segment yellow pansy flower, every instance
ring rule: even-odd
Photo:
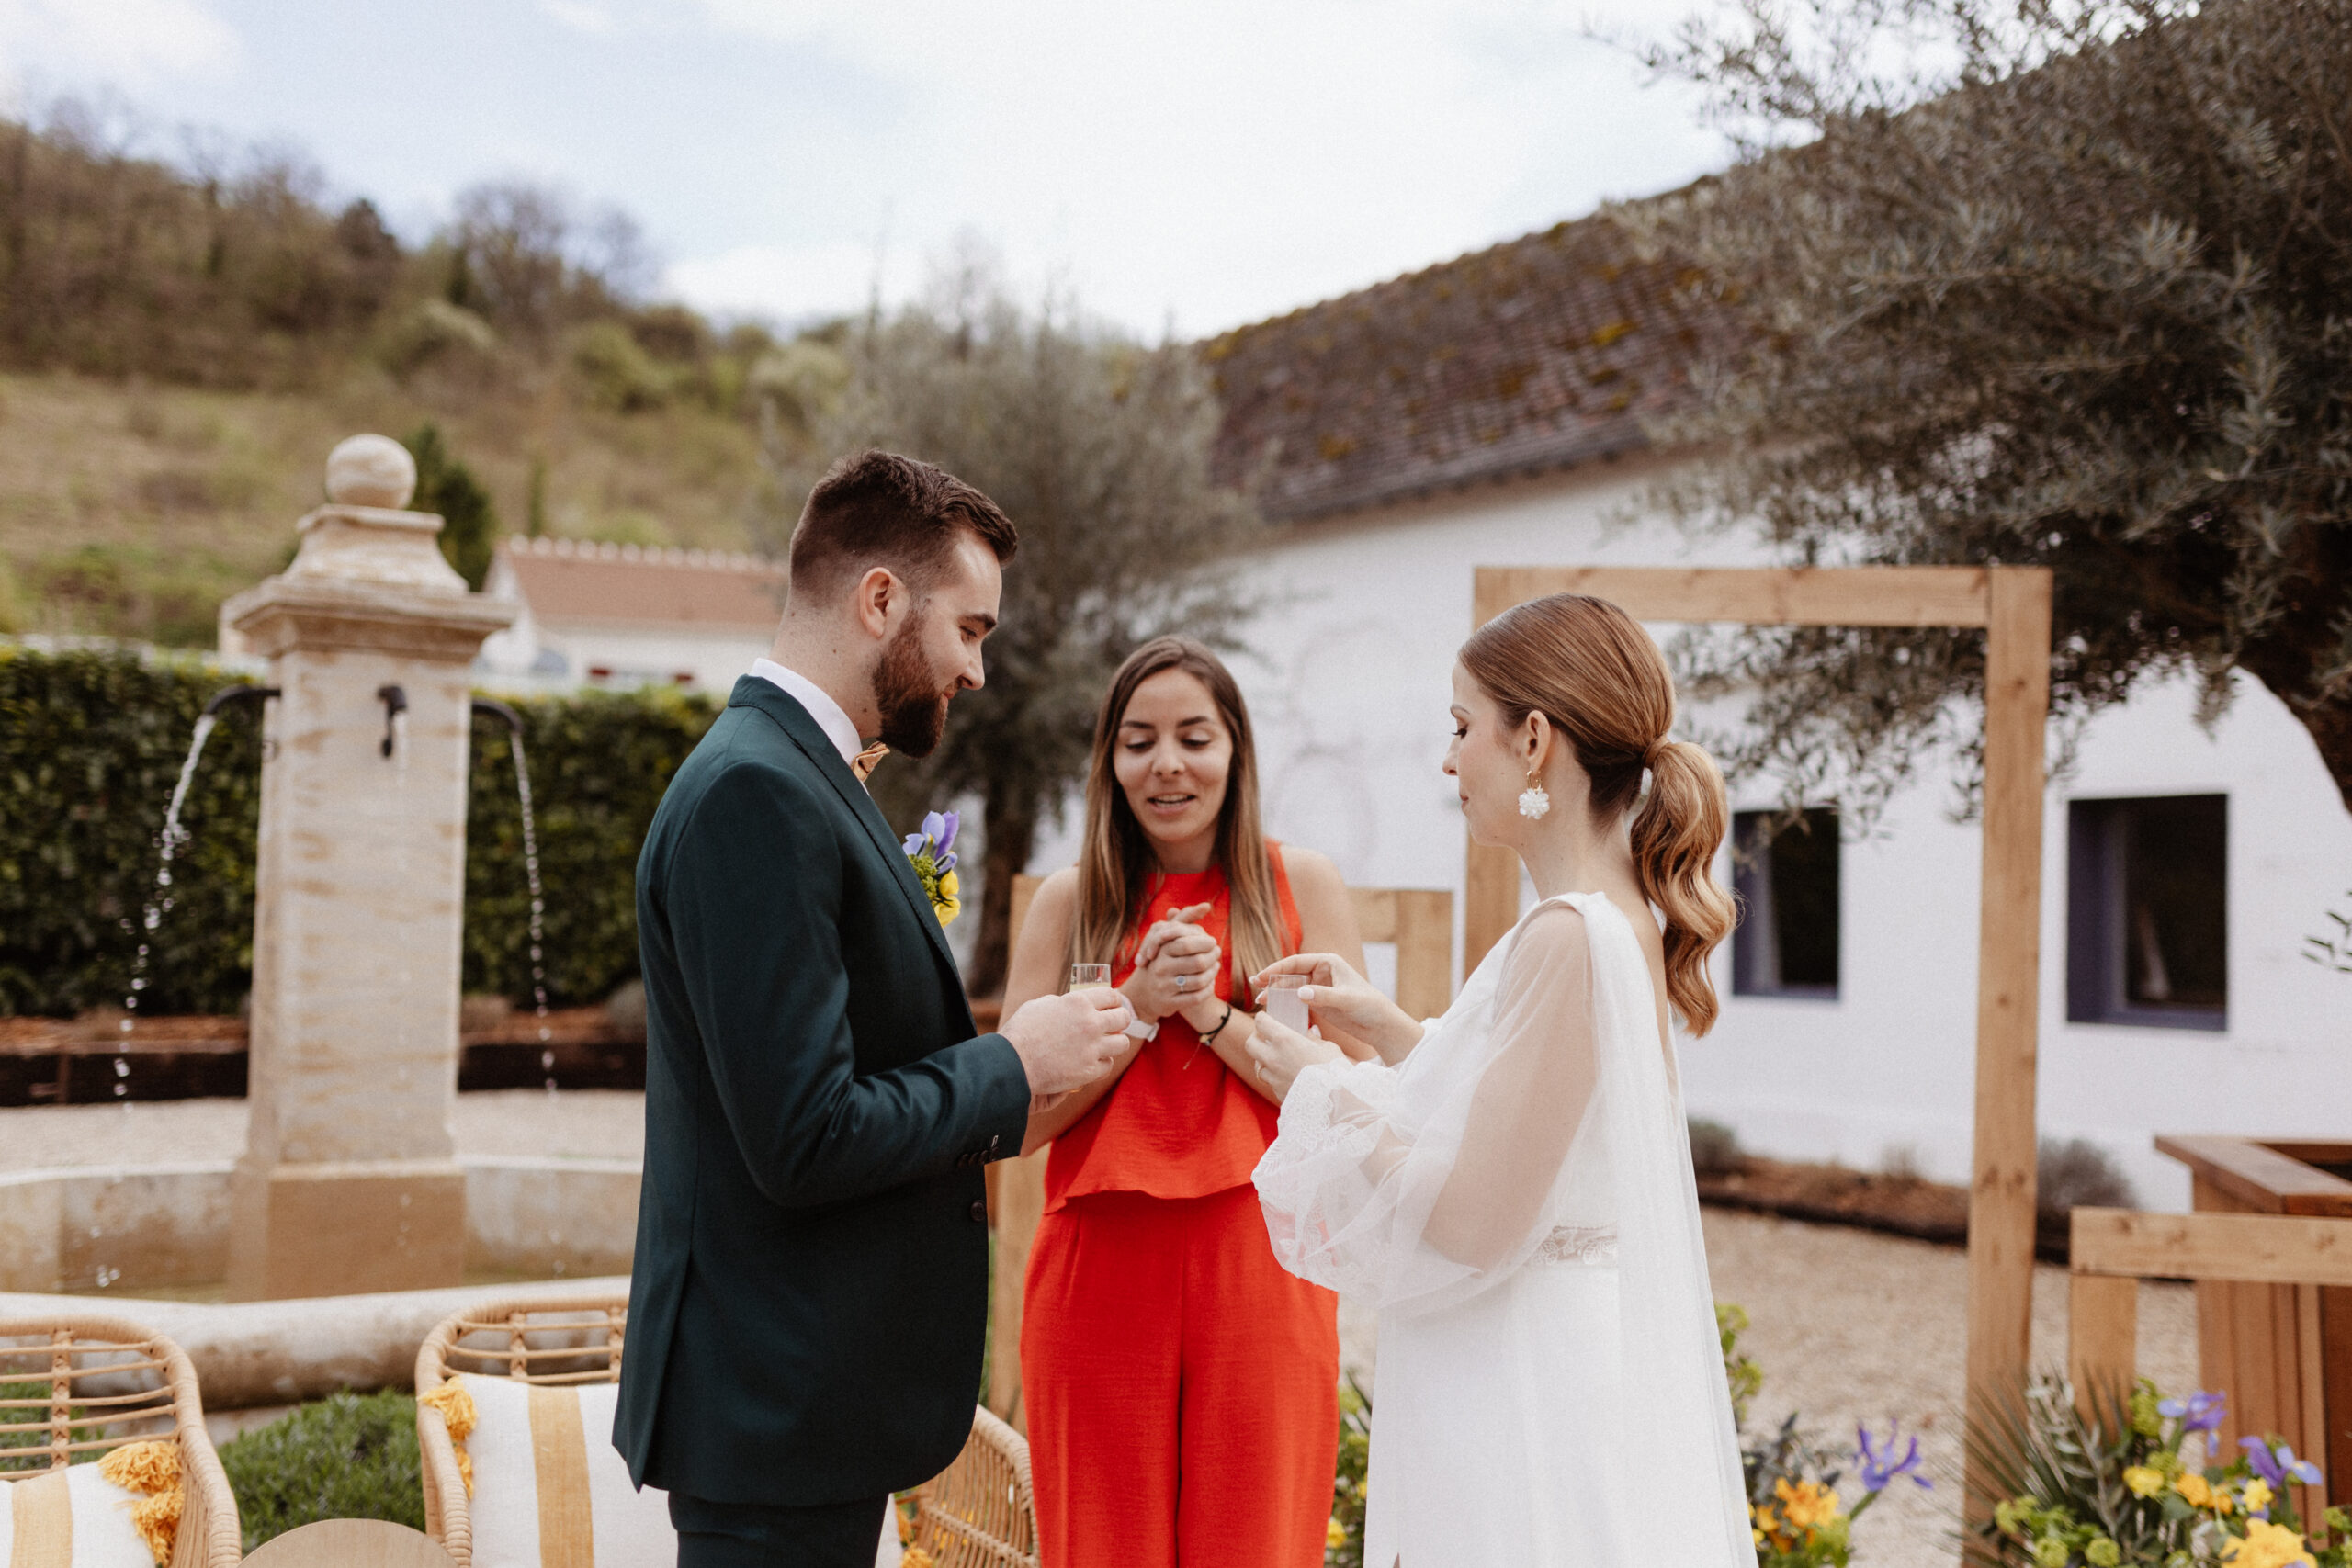
[[[2306,1549],[2301,1534],[2267,1521],[2251,1520],[2245,1540],[2228,1540],[2222,1545],[2222,1561],[2232,1568],[2315,1568],[2314,1560]]]
[[[2125,1469],[2122,1474],[2122,1481],[2133,1494],[2143,1498],[2156,1496],[2165,1488],[2165,1479],[2161,1472],[2147,1466],[2132,1466]]]
[[[2265,1510],[2275,1495],[2267,1481],[2257,1477],[2247,1482],[2241,1492],[2241,1504],[2250,1513]]]
[[[2173,1480],[2173,1489],[2194,1507],[2211,1508],[2227,1504],[2226,1496],[2217,1491],[2200,1475],[2191,1472],[2186,1472]]]
[[[1338,1550],[1345,1546],[1347,1540],[1347,1531],[1341,1521],[1333,1517],[1327,1524],[1327,1550]]]
[[[1814,1482],[1800,1482],[1793,1488],[1786,1479],[1775,1483],[1775,1494],[1781,1503],[1786,1518],[1792,1527],[1809,1530],[1828,1525],[1838,1517],[1840,1506],[1838,1498],[1833,1490]]]

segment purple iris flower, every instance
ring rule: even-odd
[[[2282,1489],[2290,1479],[2311,1484],[2320,1484],[2323,1473],[2310,1461],[2298,1459],[2290,1446],[2282,1443],[2274,1450],[2265,1439],[2255,1436],[2240,1438],[2240,1446],[2245,1451],[2250,1467],[2275,1490]]]
[[[1892,1422],[1883,1444],[1875,1443],[1867,1426],[1858,1427],[1857,1433],[1863,1488],[1868,1494],[1882,1491],[1896,1478],[1907,1475],[1921,1488],[1932,1488],[1932,1482],[1921,1472],[1921,1459],[1917,1436],[1912,1436],[1898,1461],[1894,1452],[1898,1431],[1897,1424]]]
[[[959,817],[956,812],[929,812],[923,820],[921,831],[908,835],[902,842],[902,850],[910,859],[927,852],[932,853],[935,873],[943,875],[954,870],[958,859],[951,851],[959,829]]]
[[[2192,1393],[2186,1402],[2175,1399],[2162,1400],[2156,1408],[2162,1416],[2183,1419],[2183,1433],[2217,1431],[2223,1420],[2226,1404],[2226,1393],[2199,1391]]]

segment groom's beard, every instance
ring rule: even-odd
[[[937,676],[930,670],[916,634],[917,622],[911,619],[884,649],[875,677],[875,695],[881,723],[879,737],[894,752],[919,759],[928,756],[943,738],[950,695],[940,691]]]

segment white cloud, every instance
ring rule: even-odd
[[[614,37],[620,29],[619,20],[608,7],[593,0],[538,0],[538,8],[542,14],[562,25],[581,32],[599,37]]]
[[[96,79],[129,87],[141,87],[169,77],[224,75],[237,64],[243,52],[235,30],[198,0],[0,0],[0,76],[19,77],[28,73],[65,80]]]
[[[667,289],[696,308],[717,313],[773,313],[794,317],[850,311],[863,306],[878,288],[887,300],[903,298],[905,266],[877,246],[843,239],[798,246],[750,244],[707,257],[684,259],[670,265],[663,279]]]
[[[973,6],[967,0],[671,0],[674,8],[746,38],[820,50],[899,87],[928,123],[898,129],[922,143],[890,197],[904,245],[929,253],[972,228],[1000,240],[1019,271],[1064,274],[1091,305],[1148,332],[1170,317],[1187,333],[1265,315],[1588,210],[1600,197],[1663,188],[1718,160],[1715,140],[1693,127],[1688,99],[1642,86],[1632,62],[1581,34],[1589,9],[1533,0],[1194,0],[1182,6],[1128,7],[1076,0]],[[1633,28],[1658,26],[1656,7],[1617,0],[1601,17]]]

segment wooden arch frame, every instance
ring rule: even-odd
[[[1750,625],[1984,627],[1987,633],[1983,852],[1972,1184],[1969,1208],[1966,1420],[1972,1431],[2020,1387],[2029,1363],[2036,1212],[2036,1098],[2045,730],[2049,696],[2052,577],[2047,569],[1917,567],[1757,569],[1477,567],[1473,616],[1478,627],[1519,604],[1565,591],[1607,598],[1644,622],[1742,623]],[[1471,844],[1468,851],[1464,966],[1472,968],[1518,919],[1520,868],[1512,852]],[[1971,1517],[1989,1508],[1991,1502],[1973,1454],[1966,1486]]]

